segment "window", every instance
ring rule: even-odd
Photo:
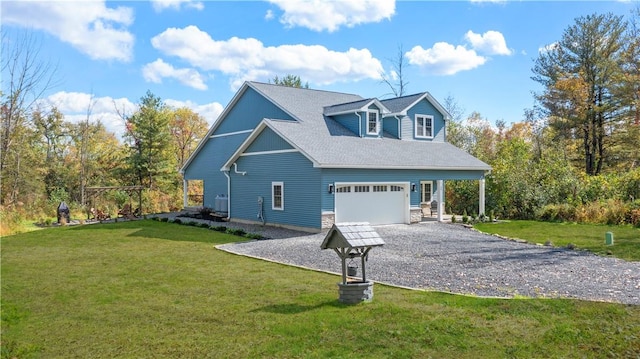
[[[415,126],[415,138],[433,138],[433,116],[423,115],[416,115]]]
[[[284,208],[284,199],[283,186],[283,182],[272,182],[272,209],[275,210],[283,210]]]
[[[392,185],[390,187],[390,191],[393,192],[399,192],[404,191],[404,188],[402,186]]]
[[[378,112],[376,111],[370,111],[368,112],[367,121],[367,134],[378,134]]]
[[[433,185],[432,181],[421,181],[421,202],[424,203],[428,203],[432,201],[432,185]]]
[[[374,185],[373,188],[373,192],[387,192],[387,186],[385,185]]]
[[[357,185],[359,186],[354,186],[354,192],[370,192],[370,186],[366,185]]]
[[[339,193],[347,193],[351,192],[351,186],[340,186],[336,188],[336,192]]]

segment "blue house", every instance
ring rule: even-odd
[[[460,149],[446,142],[446,123],[451,115],[427,92],[396,98],[382,100],[343,93],[297,88],[247,81],[238,91],[181,170],[185,188],[185,208],[187,204],[186,189],[189,181],[202,181],[204,185],[203,206],[214,208],[218,198],[226,198],[225,206],[230,221],[267,224],[308,231],[318,231],[340,222],[368,222],[372,224],[415,223],[422,219],[424,207],[437,200],[439,220],[444,210],[444,182],[451,180],[479,180],[479,213],[484,213],[484,177],[491,170],[490,166]]]

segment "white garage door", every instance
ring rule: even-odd
[[[407,184],[336,184],[335,197],[335,223],[348,222],[368,222],[372,224],[408,223],[408,217],[409,213]]]

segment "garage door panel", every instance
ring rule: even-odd
[[[368,222],[372,224],[381,224],[402,223],[406,223],[407,199],[406,189],[404,185],[372,184],[357,184],[348,186],[344,185],[340,185],[336,186],[335,200],[335,222]]]

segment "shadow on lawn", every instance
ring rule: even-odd
[[[73,231],[93,231],[97,233],[102,232],[108,235],[113,231],[131,231],[126,234],[122,233],[122,237],[141,237],[153,239],[159,239],[175,241],[208,243],[215,244],[222,244],[247,240],[247,238],[214,231],[209,229],[147,220],[146,220],[129,221],[113,223],[95,224],[74,227],[67,229]]]
[[[325,307],[345,308],[349,306],[341,303],[337,299],[330,301],[325,302],[315,305],[302,305],[293,303],[287,304],[276,304],[264,306],[253,310],[250,312],[265,312],[279,314],[296,314],[314,310]]]

